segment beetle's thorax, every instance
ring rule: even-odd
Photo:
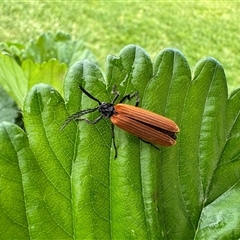
[[[102,102],[100,106],[99,104],[99,111],[104,117],[109,118],[114,115],[115,111],[114,104],[112,103],[108,103]]]

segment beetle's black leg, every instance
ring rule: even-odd
[[[115,138],[114,126],[112,123],[112,137],[113,143],[115,154],[114,159],[118,158],[117,157],[117,149],[116,145]]]
[[[124,96],[123,97],[119,102],[120,103],[122,103],[126,101],[126,100],[130,100],[135,97],[136,97],[136,101],[135,106],[137,107],[139,104],[139,94],[140,93],[136,92],[132,94],[127,94]],[[112,94],[115,94],[115,96],[112,102],[112,103],[116,103],[115,102],[119,96],[120,95],[118,91],[116,89],[116,85],[114,85],[112,90]]]
[[[158,147],[151,143],[146,141],[141,138],[139,138],[140,140],[146,143],[151,145],[152,146],[156,149],[160,150]]]
[[[139,104],[139,100],[140,102],[139,98],[139,94],[140,93],[136,92],[132,94],[128,94],[123,97],[120,101],[119,103],[122,103],[127,100],[131,100],[132,98],[136,97],[136,101],[135,106],[137,107]]]
[[[85,121],[90,124],[95,124],[104,117],[102,116],[104,115],[101,115],[93,121],[90,120],[86,118],[84,118],[74,119],[77,121]]]

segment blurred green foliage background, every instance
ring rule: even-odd
[[[14,42],[27,43],[32,38],[37,38],[41,33],[49,31],[54,33],[58,31],[62,31],[71,34],[73,39],[83,40],[88,48],[92,51],[101,67],[104,70],[105,59],[108,54],[113,54],[117,55],[122,48],[130,43],[138,45],[145,49],[153,59],[157,53],[164,48],[171,47],[179,49],[186,57],[192,69],[200,59],[207,56],[211,56],[218,60],[223,66],[225,70],[229,87],[229,90],[240,86],[240,71],[239,67],[240,61],[240,43],[239,45],[240,36],[239,32],[240,28],[239,22],[240,16],[240,3],[234,2],[201,1],[189,2],[170,2],[106,1],[71,1],[53,2],[49,1],[9,2],[0,2],[0,41],[7,42]]]

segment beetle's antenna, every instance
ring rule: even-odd
[[[61,130],[65,128],[68,123],[74,120],[81,120],[80,117],[84,115],[95,111],[99,109],[99,107],[94,107],[96,108],[83,110],[73,114],[66,119],[63,124],[61,128]]]
[[[122,103],[126,101],[126,100],[130,100],[135,97],[136,97],[136,101],[135,106],[137,107],[139,104],[139,100],[140,102],[139,97],[139,92],[136,92],[132,94],[127,94],[118,102],[121,103]]]
[[[88,92],[80,85],[79,87],[88,97],[97,102],[98,102],[99,105],[103,104],[100,102],[102,101],[100,101],[96,98],[93,96]]]

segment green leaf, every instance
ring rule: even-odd
[[[0,79],[0,84],[4,89],[15,101],[20,109],[22,108],[24,98],[31,87],[35,84],[42,82],[51,84],[62,94],[62,80],[67,68],[66,64],[63,63],[61,64],[56,60],[53,59],[41,64],[35,63],[30,60],[23,61],[22,66],[19,66],[13,58],[6,55],[0,55],[0,68],[1,72]]]
[[[38,83],[45,83],[49,84],[53,86],[62,94],[62,88],[64,75],[67,69],[67,65],[63,63],[61,64],[56,60],[52,59],[47,62],[45,62],[41,64],[32,62],[31,60],[27,60],[23,62],[22,67],[25,76],[27,77],[28,81],[28,87],[29,89],[33,86]]]
[[[200,219],[199,223],[199,227],[195,239],[239,239],[240,234],[239,223],[240,225],[239,216],[240,209],[239,200],[240,196],[239,179],[238,183],[230,188],[210,204],[203,209]]]
[[[18,64],[21,65],[21,57],[22,51],[24,48],[24,46],[23,45],[19,43],[5,42],[0,42],[0,50],[1,54],[6,55],[13,57]]]
[[[65,63],[69,66],[78,60],[85,59],[85,58],[95,62],[96,61],[94,55],[86,47],[82,41],[72,40],[70,35],[62,32],[58,32],[54,35],[49,32],[40,35],[40,37],[36,40],[31,40],[23,53],[23,59],[31,59],[35,62],[41,63],[46,62],[54,58],[58,60],[61,63]]]
[[[32,150],[37,161],[38,169],[29,173],[34,175],[36,180],[32,183],[34,191],[29,191],[29,196],[25,195],[29,200],[30,207],[32,210],[28,216],[31,221],[29,224],[31,237],[41,239],[52,239],[50,238],[65,239],[72,238],[73,234],[73,215],[72,197],[71,174],[73,165],[73,161],[75,157],[74,144],[68,140],[73,136],[66,134],[60,130],[61,124],[66,114],[63,99],[57,91],[49,85],[44,84],[40,84],[33,87],[29,92],[26,98],[23,110],[25,122],[25,128],[28,133],[29,143]],[[36,200],[33,194],[38,196]],[[61,144],[62,140],[66,145]],[[30,209],[26,209],[28,213]]]
[[[16,62],[13,58],[6,55],[1,55],[0,53],[0,73],[1,71],[0,78],[0,84],[3,88],[15,101],[19,107],[21,107],[23,102],[23,99],[26,93],[27,93],[28,87],[27,79],[24,74],[21,68]]]
[[[5,42],[0,42],[0,51],[3,55],[7,55],[13,57],[20,66],[24,60],[30,59],[34,62],[41,63],[47,62],[52,59],[56,59],[61,63],[65,63],[69,66],[78,60],[84,59],[88,59],[94,62],[96,62],[95,56],[93,54],[85,45],[83,41],[77,40],[72,40],[70,35],[60,31],[53,35],[51,32],[42,33],[37,40],[31,39],[27,45],[25,46],[19,43]]]
[[[16,118],[18,117],[19,111],[15,103],[12,98],[10,98],[8,94],[0,87],[0,121],[4,121],[15,122]]]
[[[14,125],[4,123],[0,125],[0,148],[5,149],[0,155],[0,174],[5,177],[1,181],[0,199],[8,199],[9,195],[19,197],[8,202],[1,200],[2,213],[0,219],[3,224],[0,229],[1,238],[6,239],[14,233],[21,238],[48,239],[66,239],[70,238],[91,239],[203,239],[217,238],[234,239],[239,238],[239,207],[240,152],[239,148],[240,138],[239,130],[240,124],[240,89],[235,90],[228,99],[226,81],[222,66],[215,59],[205,58],[197,64],[192,77],[188,63],[182,54],[174,49],[165,49],[157,55],[153,63],[145,51],[137,46],[131,44],[120,51],[118,56],[108,55],[105,78],[98,66],[87,60],[75,62],[67,73],[64,84],[65,103],[60,94],[51,85],[41,84],[33,86],[26,96],[23,111],[27,135]],[[112,140],[111,123],[109,119],[103,119],[94,125],[84,122],[70,122],[63,130],[61,127],[68,116],[78,111],[99,105],[79,90],[80,84],[95,97],[102,101],[109,102],[114,96],[110,93],[115,83],[121,95],[139,90],[140,106],[170,118],[176,122],[180,128],[176,146],[164,147],[159,146],[159,150],[120,129],[115,128],[115,135],[118,157],[114,160],[115,153]],[[85,116],[91,120],[96,119],[99,115],[97,111]],[[128,103],[134,104],[134,99]]]
[[[193,232],[198,226],[199,219],[202,209],[207,201],[208,190],[214,171],[217,167],[226,138],[225,131],[225,116],[227,97],[227,90],[224,72],[220,64],[215,59],[207,58],[198,63],[195,70],[191,84],[187,91],[187,96],[183,110],[183,115],[180,128],[181,128],[179,146],[179,161],[178,165],[180,188],[185,207],[185,212],[186,224],[192,226],[191,231],[184,233],[194,236]]]
[[[51,32],[43,33],[36,41],[32,39],[26,47],[20,44],[14,43],[10,43],[0,42],[0,72],[1,70],[0,79],[0,84],[4,89],[15,101],[20,109],[22,108],[23,100],[27,93],[34,84],[44,82],[53,85],[62,95],[62,81],[66,71],[67,67],[71,65],[78,60],[83,59],[87,59],[96,62],[94,55],[90,51],[84,44],[82,41],[72,40],[70,35],[62,32],[58,32],[54,35]]]
[[[18,239],[25,239],[29,238],[27,212],[32,210],[25,207],[29,206],[29,202],[34,202],[34,195],[31,201],[26,202],[24,194],[27,191],[34,191],[34,189],[28,189],[25,181],[32,161],[34,162],[34,157],[29,146],[26,133],[14,124],[8,122],[0,123],[0,144],[1,148],[0,155],[0,174],[1,178],[0,185],[0,217],[1,221],[0,228],[0,239],[9,239],[13,238]],[[37,195],[35,199],[37,200]]]

